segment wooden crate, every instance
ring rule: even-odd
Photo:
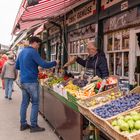
[[[85,110],[83,109],[88,110],[90,110],[88,109],[92,107],[87,107],[80,102],[82,102],[87,103],[85,102],[89,102],[95,99],[96,98],[105,96],[113,92],[118,92],[119,88],[118,90],[118,87],[114,87],[116,88],[110,89],[108,90],[97,94],[93,96],[86,99],[77,101],[79,107],[81,107],[81,109]],[[107,103],[107,102],[104,103],[95,105],[94,107],[96,108],[97,107]],[[108,102],[109,102],[109,101],[108,100]]]
[[[82,114],[88,117],[91,121],[91,122],[95,122],[98,125],[109,134],[115,138],[117,140],[133,140],[131,137],[127,137],[126,135],[122,134],[119,132],[115,130],[114,129],[110,124],[109,126],[109,119],[113,119],[120,115],[123,115],[121,114],[129,112],[138,108],[140,108],[140,106],[138,106],[134,108],[121,113],[108,119],[104,119],[92,112],[92,110],[96,108],[97,107],[92,108],[89,108],[87,109],[82,106],[78,105],[78,108],[80,108],[79,111],[83,113]],[[129,92],[131,93],[140,93],[140,86],[135,88],[131,91]],[[136,135],[135,134],[135,138],[134,140],[139,140],[140,140],[140,137]]]
[[[117,119],[117,117],[121,115],[125,116],[129,114],[130,112],[136,110],[134,111],[140,112],[140,107],[136,107],[136,108],[130,110],[126,112],[124,112],[118,115],[107,120],[106,121],[107,125],[107,129],[106,129],[108,134],[113,135],[116,140],[140,140],[140,130],[137,131],[129,134],[123,134],[122,132],[115,130],[113,126],[111,124],[112,121],[116,119]]]

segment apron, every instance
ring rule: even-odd
[[[88,78],[90,78],[88,77],[92,78],[96,76],[96,71],[98,59],[98,55],[94,65],[94,69],[92,68],[88,68],[87,66],[89,59],[87,59],[84,72],[84,76]]]

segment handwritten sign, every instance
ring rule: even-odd
[[[129,92],[130,88],[129,80],[125,79],[121,79],[120,77],[118,84],[120,90],[127,94]]]

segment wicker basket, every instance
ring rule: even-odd
[[[136,110],[134,111],[140,112],[140,107],[136,107],[136,108],[130,110],[126,112],[124,112],[114,117],[107,120],[106,119],[107,126],[108,124],[107,129],[107,133],[111,135],[113,135],[116,140],[140,140],[140,130],[135,132],[131,134],[124,134],[119,131],[116,131],[111,124],[112,121],[116,119],[119,115],[124,115],[124,116],[129,114],[130,112]]]

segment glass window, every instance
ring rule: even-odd
[[[124,31],[122,35],[122,49],[129,49],[129,32],[128,31]]]
[[[107,41],[108,39],[107,44],[107,51],[112,51],[113,49],[113,38],[111,33],[109,36],[108,34],[108,38]]]
[[[119,33],[115,33],[114,38],[114,50],[120,50],[121,42],[121,34]]]
[[[129,54],[130,53],[126,52],[124,54],[124,76],[127,76],[128,78],[129,74]]]
[[[109,71],[110,75],[114,75],[114,55],[115,54],[111,53],[109,55]]]

